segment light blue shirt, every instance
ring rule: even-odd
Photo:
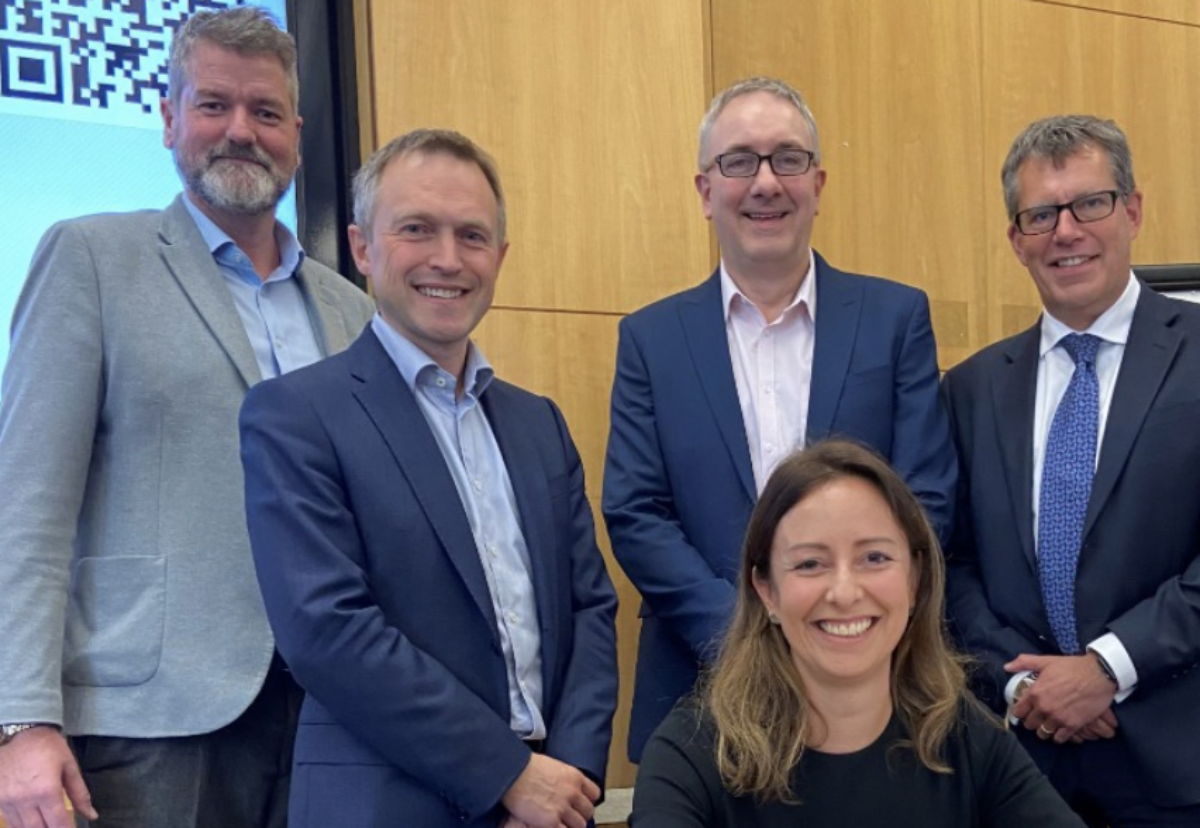
[[[516,500],[503,456],[479,401],[495,373],[475,344],[469,346],[462,396],[456,399],[457,378],[437,365],[428,355],[389,326],[377,312],[370,325],[409,387],[434,435],[463,504],[485,573],[507,670],[510,702],[510,727],[523,739],[545,739],[546,728],[540,708],[543,700],[541,645],[529,554],[520,525]]]
[[[253,349],[262,379],[268,379],[320,360],[325,354],[298,281],[294,276],[305,255],[295,237],[282,223],[276,222],[275,233],[280,252],[280,264],[265,281],[260,278],[247,256],[230,237],[192,203],[185,194],[184,201],[229,288]]]

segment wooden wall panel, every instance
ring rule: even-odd
[[[508,264],[528,277],[501,283],[497,300],[500,305],[624,313],[701,279],[710,264],[709,237],[692,185],[697,126],[709,96],[706,79],[701,0],[607,0],[595,3],[530,0],[447,0],[397,0],[371,3],[371,19],[377,143],[420,125],[458,128],[495,154],[509,197],[513,245]]]
[[[740,78],[757,74],[777,75],[797,86],[809,100],[821,133],[822,164],[829,174],[814,232],[814,246],[839,267],[893,278],[925,289],[930,296],[943,365],[957,362],[986,342],[986,329],[979,316],[986,287],[980,266],[984,253],[983,203],[989,195],[982,180],[981,72],[978,57],[981,36],[976,3],[947,0],[804,0],[712,0],[714,89],[720,89]]]
[[[1149,21],[1182,23],[1200,26],[1200,4],[1193,0],[1025,0],[1029,2],[1038,2],[1048,5],[1059,5],[1136,17]]]
[[[1200,186],[1200,162],[1193,146],[1200,123],[1200,98],[1194,92],[1194,79],[1200,76],[1200,27],[1029,0],[983,0],[984,39],[982,61],[990,70],[986,74],[983,153],[990,196],[986,201],[989,282],[986,302],[998,324],[991,337],[995,339],[1026,326],[1036,318],[1040,300],[1027,273],[1016,260],[1004,235],[1006,222],[998,174],[1013,137],[1035,118],[1062,112],[1085,112],[1115,119],[1127,133],[1132,147],[1138,184],[1145,195],[1145,222],[1133,250],[1135,263],[1200,262]]]

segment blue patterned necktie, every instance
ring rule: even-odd
[[[1038,522],[1038,563],[1042,594],[1051,627],[1062,653],[1080,654],[1075,615],[1075,581],[1086,513],[1094,474],[1099,416],[1099,391],[1095,362],[1100,340],[1091,334],[1069,334],[1059,342],[1075,362],[1074,372],[1055,413],[1047,439],[1040,491]]]

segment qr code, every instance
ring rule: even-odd
[[[131,124],[155,115],[168,86],[168,61],[172,32],[195,11],[242,5],[237,0],[0,0],[0,106],[0,111],[20,109],[23,113]],[[44,106],[67,107],[70,111],[48,112]],[[100,118],[87,118],[86,110],[91,110]]]

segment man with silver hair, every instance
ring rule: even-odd
[[[641,634],[629,745],[630,757],[637,762],[646,739],[714,655],[732,611],[741,542],[751,511],[771,471],[787,454],[825,436],[851,437],[876,449],[894,465],[921,500],[940,533],[948,528],[956,472],[947,421],[937,398],[938,366],[927,298],[923,292],[891,281],[838,271],[809,246],[824,182],[816,122],[799,93],[781,80],[752,77],[716,96],[700,128],[699,168],[694,180],[705,215],[713,224],[722,254],[718,269],[703,283],[632,314],[621,322],[604,488],[603,506],[615,555],[643,597]]]
[[[195,13],[176,33],[171,52],[169,96],[161,103],[165,146],[172,151],[185,191],[165,210],[84,217],[57,224],[41,239],[14,314],[11,355],[4,373],[0,411],[0,698],[0,813],[18,828],[67,828],[64,788],[78,815],[102,827],[284,826],[292,742],[301,693],[277,655],[256,583],[245,522],[236,420],[243,397],[252,385],[345,348],[369,320],[373,304],[355,285],[309,258],[274,214],[300,163],[296,55],[293,40],[258,8]]]
[[[1140,281],[1131,269],[1131,248],[1144,216],[1127,139],[1116,123],[1085,115],[1063,115],[1035,121],[1016,138],[1003,166],[1002,181],[1009,219],[1008,240],[1039,291],[1044,312],[1033,328],[987,348],[948,372],[943,384],[962,470],[955,530],[949,551],[948,610],[955,633],[982,665],[975,675],[977,693],[1019,722],[1022,741],[1062,795],[1091,825],[1199,825],[1200,821],[1200,670],[1200,521],[1200,431],[1200,307],[1160,296]]]

